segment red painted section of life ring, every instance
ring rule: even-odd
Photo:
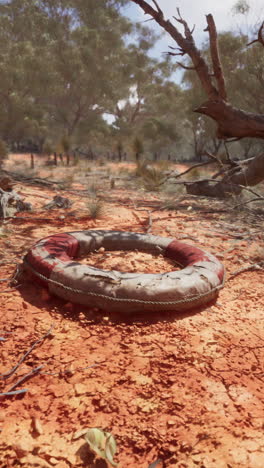
[[[67,233],[63,233],[50,236],[39,241],[28,253],[25,258],[34,269],[47,278],[49,278],[56,264],[56,258],[63,262],[68,262],[73,258],[77,256],[79,244],[76,238],[71,235]],[[54,259],[54,261],[50,260]]]
[[[210,256],[204,251],[197,247],[178,241],[175,239],[168,245],[165,251],[165,256],[180,263],[184,267],[191,266],[199,262],[211,261]],[[220,281],[222,282],[224,278],[224,266],[219,262],[217,262],[216,273]]]
[[[79,244],[76,238],[71,235],[67,233],[58,234],[51,236],[47,237],[43,247],[49,254],[53,255],[63,261],[68,261],[72,258],[74,258],[77,254]]]

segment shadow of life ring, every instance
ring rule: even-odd
[[[146,234],[128,232],[95,230],[88,230],[51,235],[39,241],[32,247],[24,258],[24,267],[48,287],[50,293],[69,301],[112,311],[129,312],[167,310],[181,311],[191,309],[205,304],[217,297],[219,291],[224,285],[225,267],[211,254],[204,251],[197,247],[180,242],[172,238],[167,238]],[[99,249],[101,246],[110,251],[117,250],[131,251],[136,250],[156,254],[162,254],[173,261],[183,269],[158,274],[126,273],[113,270],[109,271],[102,270],[91,266],[78,263],[74,258],[83,257],[91,252]]]

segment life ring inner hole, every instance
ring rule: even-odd
[[[117,270],[121,272],[142,273],[164,273],[177,270],[183,268],[174,260],[172,260],[162,254],[156,254],[144,251],[136,250],[115,250],[109,251],[102,247],[97,250],[90,252],[86,257],[75,258],[78,263],[92,266],[106,271]]]

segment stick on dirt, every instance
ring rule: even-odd
[[[231,277],[228,279],[232,279],[236,276],[244,272],[250,271],[253,270],[264,270],[259,264],[254,264],[246,267],[244,267],[232,273],[231,272]]]
[[[22,389],[20,390],[10,391],[2,393],[0,393],[0,397],[7,396],[12,396],[25,393],[29,390],[27,389]]]
[[[41,338],[34,342],[30,349],[22,356],[18,362],[10,371],[6,373],[1,375],[4,379],[6,379],[13,375],[17,370],[19,367],[25,360],[32,351],[50,335],[54,327],[54,325],[53,324],[46,334],[44,334]]]
[[[8,393],[13,391],[18,386],[25,381],[26,381],[33,376],[39,373],[39,372],[44,366],[45,365],[41,365],[35,368],[27,374],[20,378],[16,383],[12,385],[8,391]]]

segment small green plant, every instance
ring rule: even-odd
[[[101,217],[103,215],[104,211],[104,206],[101,200],[97,198],[94,198],[89,201],[87,206],[89,217],[92,219],[97,219]]]

